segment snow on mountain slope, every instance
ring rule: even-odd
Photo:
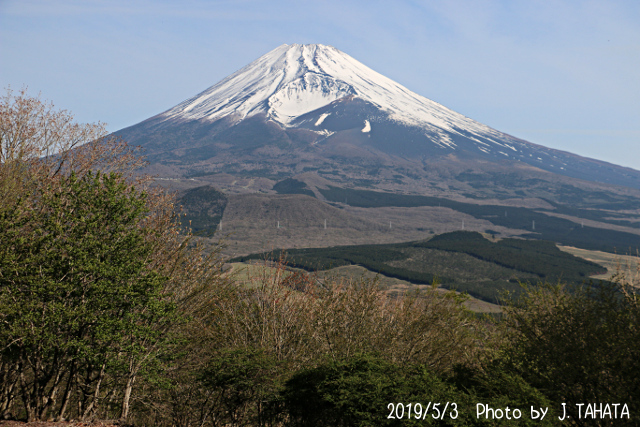
[[[183,102],[165,113],[166,118],[199,119],[215,120],[230,115],[236,115],[241,119],[260,113],[265,114],[271,119],[285,125],[294,118],[326,105],[345,96],[355,94],[354,89],[346,82],[332,76],[317,65],[317,52],[333,49],[318,45],[283,45],[268,53],[194,97]]]
[[[294,166],[313,154],[317,163],[309,162],[309,168],[342,157],[352,159],[355,152],[376,157],[371,163],[385,163],[389,158],[420,162],[441,161],[448,156],[459,159],[484,161],[503,164],[513,162],[576,178],[640,188],[640,172],[531,143],[500,132],[415,93],[364,65],[336,48],[318,44],[304,45],[295,44],[280,46],[197,95],[160,114],[116,133],[129,141],[144,146],[153,159],[187,164],[196,160],[205,161],[227,154],[237,160],[238,152],[251,157],[256,149],[262,150],[255,161],[271,168],[264,154],[283,150],[296,159],[289,162]],[[225,157],[219,164],[226,164],[230,161]],[[353,160],[344,161],[352,167]]]
[[[372,70],[336,48],[319,44],[306,45],[295,44],[280,46],[196,96],[185,101],[164,113],[163,117],[193,120],[207,119],[212,121],[231,115],[241,119],[260,113],[286,127],[296,118],[352,94],[371,103],[387,113],[391,119],[410,126],[417,126],[436,133],[441,130],[457,133],[458,128],[480,135],[501,138],[503,135],[487,126],[466,117],[411,91],[388,78]],[[496,141],[500,145],[511,150],[515,148]],[[443,141],[450,146],[453,142]]]

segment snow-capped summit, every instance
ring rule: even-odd
[[[165,113],[166,117],[178,117],[188,119],[201,119],[216,120],[231,114],[241,119],[258,114],[266,114],[268,118],[284,125],[288,124],[292,119],[321,107],[346,96],[356,94],[349,72],[335,73],[331,66],[335,67],[343,62],[342,55],[354,61],[333,47],[321,45],[294,45],[281,46],[266,54],[194,97],[183,102]]]
[[[168,117],[215,120],[233,113],[242,118],[262,113],[272,120],[286,126],[296,118],[347,96],[353,95],[376,106],[389,113],[392,118],[410,125],[435,126],[450,130],[454,127],[469,126],[487,131],[491,129],[410,90],[371,69],[343,52],[331,46],[319,44],[283,44],[211,87],[164,113]]]
[[[231,118],[235,122],[257,115],[262,115],[285,128],[298,127],[297,119],[341,99],[364,101],[382,112],[384,120],[422,129],[436,146],[456,150],[456,137],[472,138],[476,136],[476,144],[481,151],[508,157],[519,150],[520,141],[514,138],[506,141],[503,134],[489,127],[464,116],[410,90],[373,70],[336,48],[320,44],[285,44],[280,46],[192,98],[186,100],[161,115],[165,119],[216,121],[222,118]],[[376,120],[380,121],[379,117],[363,117],[361,129],[371,131]],[[316,126],[320,126],[323,120],[318,120]]]
[[[320,44],[294,44],[279,46],[197,95],[154,117],[117,133],[132,142],[145,146],[150,160],[187,165],[189,161],[220,165],[203,170],[230,169],[229,161],[245,164],[265,164],[265,169],[296,170],[304,157],[309,164],[304,167],[317,168],[311,158],[332,162],[342,159],[350,166],[388,164],[398,161],[425,164],[452,155],[465,161],[514,162],[577,178],[617,183],[640,188],[640,174],[636,171],[619,169],[612,165],[544,147],[510,136],[462,115],[410,90],[373,70],[336,48]],[[273,158],[288,165],[274,167]],[[283,149],[289,159],[285,163]]]

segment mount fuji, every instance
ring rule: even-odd
[[[155,172],[173,176],[203,176],[221,173],[268,177],[275,180],[311,172],[334,182],[367,183],[376,187],[414,192],[445,177],[458,183],[446,186],[445,192],[466,191],[482,198],[483,182],[494,189],[504,175],[530,183],[545,181],[539,187],[560,182],[583,187],[585,181],[640,189],[640,171],[537,145],[504,133],[464,116],[410,90],[369,68],[336,48],[319,44],[304,45],[295,44],[279,46],[211,87],[162,113],[115,133],[131,143],[143,147]],[[502,193],[514,196],[512,184],[505,182]]]

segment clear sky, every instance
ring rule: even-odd
[[[105,122],[110,132],[129,126],[165,110],[203,90],[272,49],[284,43],[319,43],[333,45],[366,65],[418,93],[485,124],[528,141],[627,166],[640,170],[640,1],[634,0],[393,0],[318,0],[314,1],[200,0],[0,0],[0,85],[17,89],[27,86],[30,92],[74,113],[79,122]]]

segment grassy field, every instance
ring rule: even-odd
[[[630,278],[638,278],[640,269],[640,257],[637,255],[627,255],[613,254],[606,252],[586,250],[574,247],[558,245],[559,249],[584,259],[594,262],[603,266],[607,269],[607,273],[590,276],[594,279],[601,280],[610,280],[615,274],[620,273],[624,274]]]
[[[432,220],[433,215],[419,208],[405,217],[394,213],[352,211],[333,206],[311,197],[303,195],[277,195],[247,194],[230,196],[222,220],[222,229],[217,231],[215,238],[224,238],[227,245],[224,254],[230,257],[271,250],[275,248],[293,248],[320,247],[374,243],[389,243],[428,238],[436,231],[452,230],[460,221],[449,220],[448,229]]]
[[[313,273],[319,282],[324,282],[328,280],[341,281],[376,280],[382,289],[386,290],[389,295],[397,295],[417,289],[424,289],[429,285],[414,284],[410,282],[396,278],[385,276],[371,271],[361,266],[355,265],[348,265]],[[276,267],[263,263],[238,263],[228,263],[226,274],[234,279],[248,286],[253,286],[256,278],[266,276],[271,277],[276,274]],[[465,302],[465,306],[473,312],[482,313],[496,313],[501,312],[500,306],[469,296],[469,299]],[[288,268],[282,273],[285,277],[296,271],[303,271],[295,268]],[[438,289],[445,293],[447,290],[443,288]]]

